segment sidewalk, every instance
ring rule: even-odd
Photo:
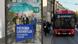
[[[37,40],[35,40],[35,43],[15,43],[15,42],[11,44],[42,44]]]
[[[5,38],[4,37],[0,39],[0,44],[5,44]]]
[[[45,37],[45,35],[43,35],[43,44],[52,44],[52,36],[50,36],[50,35]]]

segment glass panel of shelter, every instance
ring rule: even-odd
[[[12,0],[12,1],[9,0],[9,2],[7,3],[7,6],[8,4],[17,4],[15,6],[10,5],[10,9],[7,8],[8,10],[7,10],[7,18],[6,19],[7,19],[7,44],[23,44],[23,43],[33,43],[33,44],[36,43],[37,44],[37,42],[40,42],[40,44],[41,44],[41,41],[40,40],[41,40],[41,23],[36,21],[38,21],[38,19],[41,19],[41,17],[38,17],[38,15],[41,16],[41,9],[40,9],[41,4],[39,4],[40,2],[37,2],[36,4],[39,4],[39,6],[34,6],[35,4],[33,3],[34,5],[31,4],[28,4],[28,2],[26,3],[25,1],[24,3],[22,2],[23,0],[20,0],[20,1],[17,0]],[[28,24],[29,25],[29,24],[32,24],[33,25],[33,29],[34,29],[33,34],[28,36],[33,36],[33,39],[27,39],[25,38],[25,40],[22,40],[23,41],[17,42],[16,37],[17,37],[17,28],[16,27],[17,27],[17,25],[20,25],[21,24],[21,25],[24,25],[25,24],[25,25]],[[27,6],[31,6],[31,7],[25,7],[25,8],[24,7],[21,10],[19,9],[23,3],[24,4],[24,6],[26,6],[25,4],[28,4]],[[34,10],[33,10],[33,7],[37,7],[39,10],[37,13],[33,12]],[[24,8],[24,9],[27,9],[26,11],[25,10],[22,10]],[[32,0],[31,2],[33,1],[36,1],[36,0]],[[19,7],[14,7],[20,5]],[[34,8],[36,12],[36,9]],[[29,8],[29,10],[27,8]],[[19,2],[21,2],[19,3]],[[20,3],[22,3],[20,4]],[[15,8],[13,9],[13,8]],[[26,0],[25,0],[26,1]],[[11,2],[11,3],[10,2]],[[33,6],[33,7],[32,7]],[[20,30],[20,29],[19,29]],[[26,36],[25,36],[26,37]],[[24,38],[23,38],[24,39]],[[19,40],[20,40],[20,39]]]

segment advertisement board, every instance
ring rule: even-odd
[[[16,42],[22,41],[28,39],[32,39],[33,37],[34,30],[32,24],[25,24],[27,25],[23,24],[18,24],[20,25],[16,25]]]
[[[7,31],[6,32],[9,37],[8,37],[6,42],[8,43],[6,44],[16,44],[20,43],[23,44],[23,42],[26,43],[34,43],[32,42],[36,43],[37,41],[36,39],[42,39],[37,37],[36,36],[36,32],[37,34],[36,30],[38,29],[36,26],[37,24],[42,25],[38,23],[38,20],[41,20],[41,0],[8,0],[8,3],[6,4],[7,8],[7,12],[6,10],[7,15],[6,13],[7,19],[6,17],[7,21],[7,25],[6,23],[7,27]],[[36,19],[36,20],[35,21],[35,19]],[[33,23],[34,22],[36,23]],[[39,30],[40,30],[40,29],[39,28]],[[12,36],[9,36],[10,35]],[[11,39],[12,39],[12,40],[11,41]],[[9,42],[9,40],[10,40],[10,41]],[[41,40],[38,40],[39,41]]]

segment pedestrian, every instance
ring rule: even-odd
[[[44,19],[43,24],[43,30],[45,34],[46,25],[46,21]]]
[[[21,20],[22,20],[21,16],[19,16],[19,24],[22,24]]]
[[[20,20],[18,15],[17,17],[16,22],[16,24],[20,24]]]
[[[36,31],[36,25],[37,21],[36,17],[32,16],[31,23],[33,27],[34,31],[34,35],[33,33],[34,36],[34,40],[35,39]]]
[[[23,24],[29,24],[29,20],[27,16],[25,15],[23,15],[22,20]]]
[[[34,29],[36,29],[36,25],[37,21],[36,17],[33,16],[32,19],[31,23],[33,24]]]
[[[16,26],[16,15],[12,20]]]
[[[46,24],[47,34],[50,34],[50,24],[47,20]]]
[[[22,23],[25,24],[25,16],[22,16]]]
[[[45,21],[43,24],[43,30],[46,37],[47,34],[47,25]]]
[[[21,16],[20,21],[21,19],[21,24],[23,24],[23,16]]]
[[[30,18],[26,17],[26,24],[29,24],[29,19]]]
[[[15,25],[17,24],[18,15],[16,15],[13,19],[12,21],[16,24]]]
[[[51,22],[47,21],[46,24],[46,26],[44,30],[45,30],[45,37],[47,35],[51,35],[52,31],[51,33],[52,29],[52,25]]]

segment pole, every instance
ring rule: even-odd
[[[8,1],[10,0],[6,1],[8,0],[5,0],[5,44],[9,44],[7,43],[8,41],[7,30],[7,23],[8,25],[7,21],[7,17],[8,11],[7,13],[8,10],[7,5]]]
[[[43,0],[41,0],[41,23],[42,21],[41,26],[41,28],[43,25]],[[42,27],[41,29],[41,44],[43,44],[43,29]]]
[[[53,0],[53,15],[55,12],[55,0]]]
[[[54,27],[54,20],[53,16],[54,18],[55,8],[55,0],[50,0],[50,2],[51,6],[50,4],[51,9],[50,13],[52,13],[50,15],[52,24]]]
[[[51,3],[50,8],[51,6],[51,12],[50,10],[51,16],[50,14],[51,18],[51,22],[52,22],[54,13],[55,13],[55,0],[50,0],[50,5]]]

